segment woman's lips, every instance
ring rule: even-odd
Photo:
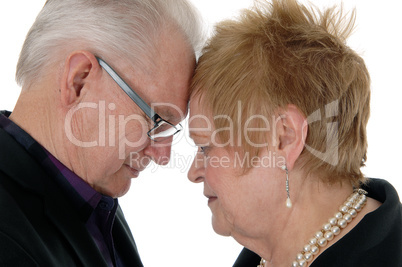
[[[216,199],[217,201],[217,197],[211,196],[207,197],[208,199],[208,205],[215,201]]]

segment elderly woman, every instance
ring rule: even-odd
[[[195,74],[190,109],[190,135],[199,149],[188,175],[191,182],[204,182],[204,192],[211,210],[213,229],[220,235],[231,236],[245,247],[234,266],[402,266],[402,207],[395,189],[385,180],[365,178],[360,169],[365,164],[367,147],[366,126],[369,117],[370,81],[363,59],[344,43],[353,28],[353,19],[344,18],[341,12],[334,8],[316,12],[291,0],[273,0],[272,3],[257,2],[252,10],[245,10],[237,20],[225,21],[217,25],[215,34],[204,49]]]

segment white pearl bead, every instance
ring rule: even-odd
[[[293,261],[292,266],[293,267],[298,267],[299,266],[297,261]]]
[[[329,223],[333,226],[337,224],[337,219],[335,218],[331,218],[330,220],[329,218]]]
[[[341,206],[339,210],[343,213],[346,213],[349,209],[350,208],[344,205],[342,206]]]
[[[292,207],[292,203],[290,199],[291,198],[287,198],[286,202],[286,206],[287,208],[291,208]]]
[[[334,235],[338,235],[340,232],[340,228],[337,226],[333,226],[331,229],[331,230]]]
[[[296,257],[296,259],[300,261],[300,260],[304,260],[304,255],[302,253],[298,253]]]
[[[352,216],[348,213],[347,213],[343,216],[343,220],[344,218],[348,223],[352,221]]]
[[[356,210],[352,208],[353,209],[351,209],[347,212],[353,217],[351,218],[355,218],[357,215],[357,211]]]
[[[332,225],[329,223],[325,224],[324,223],[323,230],[325,231],[329,231],[331,229]]]
[[[305,267],[307,264],[308,263],[304,260],[300,260],[299,262],[299,266],[301,267]]]
[[[311,247],[311,253],[314,255],[318,254],[319,250],[319,248],[315,245]]]
[[[318,240],[317,243],[319,240],[319,239],[323,237],[323,233],[321,231],[317,231],[319,232],[316,232],[315,236]]]
[[[362,209],[362,205],[358,204],[355,204],[357,205],[353,205],[355,206],[353,207],[356,211],[360,211]]]
[[[339,220],[340,219],[344,216],[343,215],[341,212],[337,212],[335,215],[335,218]]]
[[[314,256],[310,253],[305,253],[305,255],[304,255],[307,262],[308,262],[312,261],[313,257]]]
[[[341,228],[345,228],[347,225],[347,221],[344,219],[340,219],[338,222],[338,226]]]
[[[313,238],[309,240],[309,244],[314,245],[317,243],[317,239],[315,238]]]
[[[319,247],[323,247],[326,246],[327,242],[327,239],[323,238],[321,238],[318,242],[318,244],[321,246]]]
[[[324,236],[328,241],[331,241],[334,237],[334,233],[333,235],[332,231],[329,231],[325,233]]]
[[[310,252],[311,248],[311,245],[308,244],[304,246],[303,250],[306,252]]]
[[[352,208],[353,202],[349,201],[348,201],[347,201],[343,204],[346,206],[350,208],[351,206]]]

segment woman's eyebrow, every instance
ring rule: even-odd
[[[201,134],[190,130],[189,133],[189,137],[194,140],[195,137],[202,138],[208,138],[208,136],[206,135]]]

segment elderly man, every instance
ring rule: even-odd
[[[151,160],[159,164],[166,164],[169,159],[172,136],[180,130],[180,122],[187,114],[188,86],[195,66],[195,50],[201,38],[197,14],[191,5],[185,0],[121,0],[117,1],[93,0],[48,0],[36,20],[28,34],[21,53],[17,68],[17,81],[23,88],[13,113],[2,111],[0,118],[0,266],[142,266],[135,243],[116,198],[123,195],[129,190],[131,178],[137,177]]]

